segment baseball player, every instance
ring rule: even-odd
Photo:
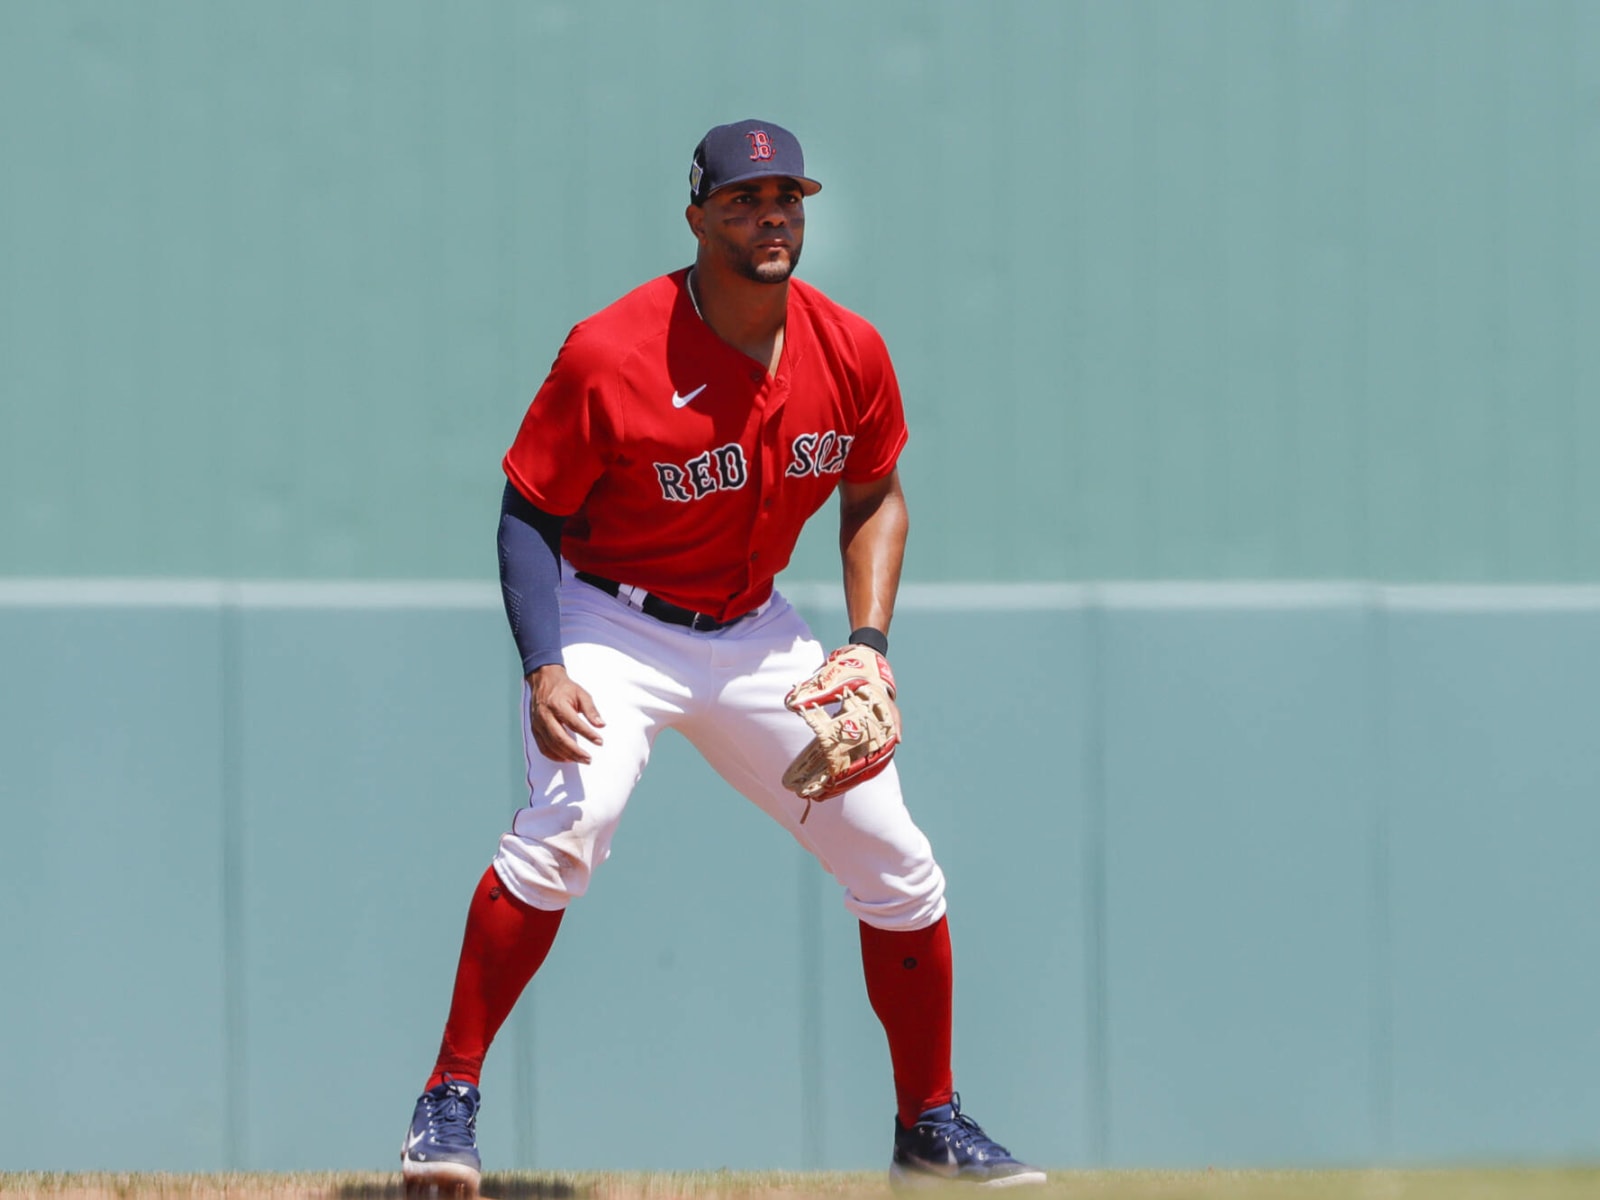
[[[503,596],[526,679],[521,702],[529,795],[473,894],[440,1051],[401,1151],[406,1186],[475,1191],[481,1172],[475,1132],[481,1066],[493,1038],[550,949],[568,904],[588,891],[660,731],[679,729],[723,778],[798,840],[842,886],[845,906],[858,920],[867,996],[888,1037],[896,1100],[891,1175],[898,1183],[947,1178],[991,1186],[1043,1182],[1044,1173],[1017,1160],[961,1109],[950,1070],[952,970],[942,871],[906,809],[891,758],[899,733],[887,644],[909,519],[895,464],[907,437],[897,380],[882,338],[868,322],[792,276],[804,242],[805,199],[818,192],[794,135],[769,121],[747,120],[711,129],[693,152],[686,220],[698,246],[693,266],[649,281],[576,326],[566,338],[503,463],[507,481],[498,535]],[[774,585],[806,521],[837,491],[849,636],[830,656]]]

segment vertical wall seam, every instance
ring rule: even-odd
[[[1498,517],[1489,552],[1493,577],[1515,577],[1516,531],[1515,422],[1510,410],[1523,404],[1522,397],[1508,395],[1514,374],[1506,363],[1512,351],[1510,232],[1512,221],[1507,119],[1509,59],[1509,38],[1498,5],[1487,8],[1489,52],[1488,90],[1493,95],[1489,153],[1492,163],[1487,191],[1492,192],[1490,230],[1486,247],[1491,281],[1488,311],[1492,349],[1486,369],[1489,379],[1488,423],[1498,448],[1494,458],[1500,478],[1488,486],[1497,492]]]
[[[1351,309],[1349,360],[1351,367],[1349,404],[1354,413],[1352,477],[1346,481],[1352,499],[1352,574],[1359,578],[1372,578],[1377,574],[1372,534],[1374,501],[1372,463],[1377,451],[1371,397],[1373,342],[1373,318],[1369,295],[1371,267],[1368,246],[1373,222],[1368,171],[1372,152],[1370,109],[1372,105],[1369,50],[1372,31],[1364,8],[1357,6],[1354,16],[1356,28],[1353,40],[1351,93],[1355,98],[1352,207],[1359,215],[1350,250],[1352,285],[1348,292]]]
[[[1382,588],[1373,587],[1367,603],[1368,655],[1368,728],[1370,769],[1369,898],[1370,945],[1369,956],[1369,1055],[1371,1124],[1375,1156],[1386,1161],[1393,1153],[1393,980],[1391,867],[1392,859],[1390,840],[1393,779],[1390,742],[1393,713],[1392,680],[1389,637],[1389,611]]]
[[[237,587],[225,586],[218,605],[220,641],[220,755],[222,798],[221,848],[222,876],[224,1084],[224,1163],[228,1170],[245,1170],[248,1157],[248,1060],[244,902],[244,855],[241,734],[242,728],[241,628],[242,612]]]
[[[1577,331],[1582,324],[1579,317],[1581,297],[1580,265],[1569,261],[1561,281],[1563,323],[1560,332],[1561,377],[1566,381],[1561,425],[1573,435],[1562,439],[1563,464],[1560,471],[1561,521],[1557,540],[1562,549],[1560,571],[1563,580],[1574,581],[1584,578],[1580,549],[1586,536],[1580,481],[1584,473],[1578,431],[1582,428]],[[1570,246],[1583,246],[1580,207],[1579,167],[1583,144],[1578,121],[1567,123],[1566,160],[1571,173],[1563,178],[1563,242]],[[1562,11],[1561,70],[1565,105],[1568,112],[1579,113],[1583,91],[1579,84],[1580,32],[1577,25],[1574,0],[1568,0]]]
[[[1107,733],[1104,599],[1097,587],[1092,589],[1085,609],[1086,651],[1086,716],[1084,732],[1085,822],[1083,856],[1084,884],[1088,1043],[1083,1092],[1088,1114],[1090,1162],[1097,1167],[1108,1164],[1111,1127],[1108,1031],[1109,1021],[1107,965],[1108,953],[1106,860],[1107,856],[1105,744]]]

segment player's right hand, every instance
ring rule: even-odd
[[[539,668],[527,677],[531,690],[530,729],[539,750],[550,761],[590,763],[590,753],[576,738],[582,738],[595,745],[601,745],[603,740],[598,730],[605,724],[588,692],[569,678],[563,665],[553,664]]]

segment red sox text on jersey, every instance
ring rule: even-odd
[[[800,281],[791,279],[783,355],[775,376],[719,338],[695,314],[681,271],[650,281],[573,329],[534,401],[504,462],[508,477],[533,504],[568,518],[562,552],[577,569],[644,588],[676,604],[726,620],[761,604],[770,593],[773,577],[787,564],[804,523],[843,481],[869,482],[891,471],[907,437],[900,394],[886,349],[873,326]]]
[[[684,464],[653,463],[665,500],[688,502],[700,499],[714,491],[740,489],[750,477],[742,446],[735,442],[698,455]],[[821,434],[810,433],[799,435],[794,441],[791,460],[784,474],[796,478],[811,475],[837,475],[842,473],[853,437],[830,430]]]

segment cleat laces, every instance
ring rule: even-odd
[[[475,1127],[477,1107],[466,1093],[447,1079],[441,1095],[436,1097],[430,1094],[428,1098],[428,1142],[436,1148],[448,1151],[475,1151]]]
[[[976,1120],[963,1113],[960,1108],[959,1095],[953,1093],[951,1101],[952,1120],[934,1123],[939,1135],[962,1159],[971,1157],[981,1160],[1005,1159],[1011,1157],[1010,1152],[987,1135]]]

